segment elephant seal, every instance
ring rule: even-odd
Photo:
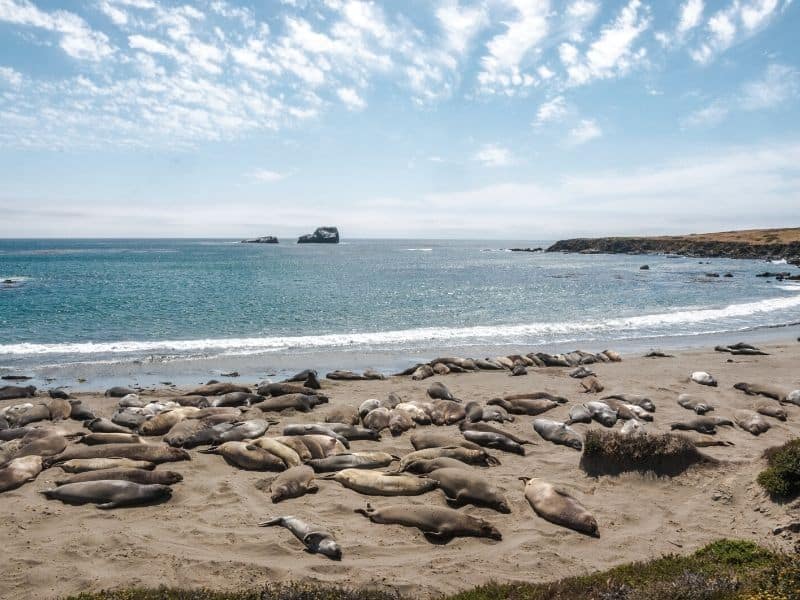
[[[258,387],[257,393],[262,396],[270,396],[275,397],[296,394],[311,396],[317,396],[325,402],[329,401],[327,397],[319,393],[319,391],[305,386],[291,383],[271,383]]]
[[[233,423],[231,427],[220,433],[215,443],[223,443],[231,441],[239,441],[258,438],[262,436],[266,433],[272,422],[262,419],[252,419]]]
[[[251,393],[251,389],[246,386],[229,383],[210,383],[196,388],[185,393],[184,396],[220,396],[235,392]],[[260,392],[258,393],[261,395],[265,395]]]
[[[252,404],[265,400],[265,397],[247,392],[238,391],[236,392],[230,392],[218,397],[211,401],[210,406],[215,407],[228,407],[249,406]]]
[[[525,450],[522,445],[499,433],[469,430],[465,430],[463,434],[466,440],[488,448],[500,450],[507,452],[525,456]]]
[[[392,496],[409,496],[420,495],[438,488],[438,483],[432,480],[402,473],[384,473],[367,470],[350,468],[322,476],[321,478],[336,481],[347,488],[365,495]]]
[[[366,400],[359,405],[358,411],[359,417],[363,420],[365,416],[374,410],[383,407],[388,409],[388,407],[385,407],[381,401],[372,397],[371,399]]]
[[[325,418],[325,422],[343,423],[355,426],[359,424],[360,417],[357,409],[350,406],[336,406],[329,411]]]
[[[548,392],[530,392],[510,394],[504,394],[503,399],[512,403],[521,400],[537,400],[541,399],[553,401],[559,404],[564,404],[568,403],[568,399]]]
[[[367,379],[364,376],[348,370],[334,370],[334,371],[327,373],[325,377],[330,380],[355,381]]]
[[[597,522],[590,512],[583,507],[578,501],[565,491],[557,488],[549,483],[537,478],[520,477],[525,483],[525,496],[535,513],[549,522],[595,537],[599,537]]]
[[[280,436],[273,439],[283,444],[288,445],[293,440],[299,440],[310,455],[310,458],[324,458],[331,455],[347,453],[347,449],[337,440],[328,436],[314,435],[303,435],[299,436]]]
[[[447,502],[456,506],[461,506],[465,504],[473,504],[479,506],[485,506],[506,514],[511,512],[507,500],[497,488],[489,484],[481,474],[474,470],[459,468],[442,468],[428,472],[427,477],[437,482],[445,494]]]
[[[477,449],[472,449],[459,446],[452,446],[448,447],[442,447],[428,448],[412,452],[402,457],[400,462],[399,471],[405,471],[408,465],[418,460],[426,460],[444,457],[452,458],[471,465],[488,466],[495,466],[500,464],[499,460],[481,448]],[[470,443],[465,440],[464,443]]]
[[[492,360],[487,358],[488,359],[475,359],[476,366],[482,370],[502,370],[505,368],[498,363]]]
[[[206,408],[210,406],[209,400],[207,397],[198,395],[191,395],[187,396],[182,396],[171,398],[170,401],[182,406],[189,406],[199,408]]]
[[[447,457],[440,457],[433,459],[421,459],[413,461],[406,465],[405,472],[413,473],[418,475],[425,474],[438,469],[447,468],[452,468],[471,469],[470,465],[456,459]]]
[[[579,366],[573,370],[569,372],[569,376],[573,378],[580,379],[596,376],[596,373],[590,370],[583,366]]]
[[[706,372],[700,371],[694,371],[690,376],[691,381],[702,385],[714,387],[718,387],[718,382],[713,376]]]
[[[71,397],[66,391],[59,387],[60,388],[56,388],[48,390],[48,394],[51,398],[58,399],[70,400]]]
[[[604,387],[596,377],[588,377],[580,381],[580,385],[585,393],[589,393],[596,394],[604,391]]]
[[[311,454],[301,440],[297,439],[297,447],[302,447],[305,453],[302,457],[294,447],[285,442],[281,442],[274,438],[262,437],[256,439],[251,441],[251,444],[269,452],[279,458],[285,465],[287,469],[299,466],[306,460],[311,460]],[[307,459],[304,455],[307,454]]]
[[[191,407],[180,407],[175,409],[162,412],[143,422],[138,429],[140,435],[149,436],[158,436],[166,434],[175,424],[184,419],[198,416],[202,409]]]
[[[59,486],[74,483],[105,480],[123,480],[141,484],[152,484],[171,485],[183,481],[183,476],[177,472],[164,470],[150,470],[139,468],[111,468],[107,469],[84,471],[65,478],[56,480],[55,484]]]
[[[598,401],[592,401],[585,404],[593,419],[605,427],[613,427],[616,423],[618,419],[618,412],[604,402]]]
[[[602,401],[613,399],[620,400],[625,403],[640,407],[646,411],[652,413],[656,412],[656,408],[651,399],[643,395],[622,393],[616,393],[601,398]]]
[[[284,500],[301,497],[306,494],[312,494],[317,492],[319,488],[314,480],[315,478],[314,470],[310,467],[305,465],[298,465],[290,468],[276,476],[270,483],[271,501],[274,503],[278,503]]]
[[[302,394],[288,394],[268,398],[251,406],[263,412],[280,412],[284,410],[293,409],[302,412],[310,412],[319,402],[319,397]]]
[[[86,422],[95,419],[95,415],[91,410],[84,406],[80,400],[69,400],[71,407],[70,418],[74,420]]]
[[[91,433],[83,436],[80,440],[82,444],[92,445],[118,443],[142,443],[138,435],[130,433]]]
[[[163,438],[163,441],[174,447],[180,447],[191,448],[209,443],[206,439],[212,434],[202,435],[205,430],[210,429],[217,423],[209,419],[186,419],[175,424]]]
[[[785,402],[799,406],[800,406],[800,389],[790,392],[786,397]]]
[[[411,375],[412,380],[416,381],[425,379],[431,377],[435,374],[433,369],[430,365],[424,364],[415,369]]]
[[[36,403],[27,405],[16,410],[12,410],[6,411],[5,416],[9,423],[18,427],[22,427],[40,421],[50,420],[50,412],[48,407],[43,403]],[[11,407],[16,409],[18,407]]]
[[[786,421],[788,417],[786,410],[781,406],[772,402],[768,402],[764,401],[759,403],[754,406],[754,409],[757,413],[777,419],[781,421]]]
[[[427,394],[430,398],[434,399],[447,400],[455,400],[455,398],[446,385],[440,382],[434,382],[429,386],[427,390]]]
[[[734,384],[734,388],[743,392],[748,395],[758,395],[773,399],[779,402],[784,402],[787,396],[786,392],[776,387],[772,386],[741,382]]]
[[[87,459],[72,459],[58,463],[58,465],[62,470],[68,473],[82,473],[88,471],[96,471],[114,469],[138,469],[151,470],[155,468],[155,463],[144,461],[125,458],[91,458]],[[46,460],[44,465],[47,466]]]
[[[67,441],[65,437],[52,430],[46,429],[29,429],[25,435],[17,440],[18,446],[12,457],[7,458],[20,458],[26,456],[36,455],[43,457],[48,457],[59,454],[65,450],[67,446]],[[1,457],[6,452],[0,452]]]
[[[314,369],[305,369],[286,379],[285,382],[290,383],[296,383],[305,381],[312,375],[316,377],[319,373]]]
[[[433,406],[427,403],[405,402],[399,404],[392,410],[401,411],[407,415],[415,424],[422,425],[427,425],[431,424],[431,420],[429,412],[427,412],[425,408],[429,406],[431,411]]]
[[[434,400],[432,403],[432,409],[430,413],[431,420],[436,426],[452,425],[462,420],[466,417],[464,406],[459,402],[448,400]]]
[[[135,395],[137,391],[126,387],[119,386],[115,386],[106,390],[104,394],[107,397],[118,398],[122,398],[128,395]]]
[[[350,447],[349,442],[345,437],[340,435],[327,426],[320,424],[291,424],[284,427],[282,434],[284,436],[313,435],[321,435],[333,438],[340,442],[347,450]]]
[[[36,387],[31,385],[27,386],[6,386],[0,387],[0,400],[4,400],[24,398],[34,397],[36,394]]]
[[[567,426],[575,423],[583,423],[587,424],[592,422],[592,411],[584,404],[578,404],[571,407],[569,413],[569,418],[566,422]]]
[[[529,444],[535,444],[531,440],[520,437],[509,431],[482,422],[474,423],[463,422],[459,424],[459,428],[462,432],[471,431],[489,432],[502,435],[518,444],[524,445]]]
[[[21,486],[25,483],[35,480],[42,470],[42,458],[37,455],[32,455],[13,459],[0,469],[0,493],[12,490]]]
[[[146,485],[123,480],[103,480],[68,484],[41,492],[49,499],[56,499],[69,504],[78,504],[95,503],[99,509],[111,509],[120,507],[154,503],[167,500],[171,497],[172,489],[166,485],[156,484]]]
[[[493,421],[502,423],[506,421],[512,422],[516,419],[507,412],[502,406],[495,405],[487,406],[481,406],[478,402],[472,401],[465,405],[465,418],[468,422]]]
[[[565,423],[555,421],[547,419],[535,419],[533,422],[533,428],[542,438],[556,444],[567,446],[579,451],[582,450],[583,444],[582,437],[574,430]]]
[[[705,434],[711,435],[715,434],[717,430],[716,428],[717,424],[714,419],[707,417],[699,417],[690,421],[682,422],[675,422],[670,425],[671,430],[687,431],[692,430]]]
[[[226,442],[218,446],[200,452],[208,454],[218,454],[222,456],[228,464],[245,470],[262,471],[266,470],[279,471],[285,470],[286,466],[282,460],[273,454],[255,445],[245,442]]]
[[[620,400],[610,398],[602,401],[612,409],[612,410],[617,412],[617,418],[623,420],[638,419],[648,421],[653,421],[653,417],[652,414],[638,406],[633,404],[628,404]]]
[[[677,401],[680,406],[688,410],[692,410],[697,414],[702,416],[706,413],[714,410],[714,407],[704,401],[689,394],[680,394]]]
[[[101,417],[90,420],[84,424],[90,431],[98,433],[131,433],[131,429],[122,425],[116,423],[104,417]]]
[[[468,515],[452,508],[412,505],[393,505],[376,509],[367,503],[366,509],[358,509],[354,512],[364,515],[374,523],[385,524],[395,524],[419,529],[429,540],[445,543],[455,537],[483,537],[495,540],[502,540],[502,535],[491,523]]]
[[[749,410],[736,410],[734,413],[734,420],[738,426],[755,436],[757,436],[769,430],[772,426],[759,414]]]
[[[409,430],[416,427],[416,423],[406,411],[393,409],[390,411],[388,427],[392,436],[396,437]]]
[[[507,400],[502,398],[493,398],[488,401],[486,405],[495,405],[500,406],[508,412],[513,414],[533,416],[544,413],[556,407],[560,404],[550,399],[516,398],[511,400]]]
[[[135,443],[133,444],[105,444],[93,446],[77,445],[68,447],[61,453],[47,459],[48,466],[72,459],[113,458],[123,458],[146,461],[156,463],[190,460],[190,455],[184,449],[174,448],[164,444],[147,444]]]
[[[340,560],[342,555],[341,549],[329,533],[306,522],[294,516],[284,516],[275,518],[259,523],[259,527],[281,526],[287,529],[299,540],[303,543],[309,553],[318,553],[334,560]]]
[[[50,420],[55,421],[65,420],[69,418],[72,410],[72,406],[67,399],[49,398],[42,402],[47,408],[50,414]]]
[[[410,441],[415,450],[421,450],[430,448],[459,446],[465,448],[476,450],[480,450],[480,446],[475,443],[454,437],[450,434],[433,431],[420,431],[412,435]]]
[[[364,426],[375,431],[379,432],[389,427],[389,423],[391,419],[391,411],[385,407],[381,406],[370,411],[369,413],[362,417],[362,422]]]
[[[320,459],[311,459],[307,464],[317,473],[322,473],[333,472],[348,469],[375,469],[389,466],[392,462],[399,459],[398,457],[384,452],[355,452],[357,453],[335,455]]]
[[[634,434],[638,434],[645,433],[644,427],[644,423],[636,419],[630,419],[625,422],[620,430],[621,435],[625,436],[629,436]]]

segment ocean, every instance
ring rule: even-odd
[[[287,239],[276,245],[241,244],[231,240],[180,240],[0,240],[0,283],[0,312],[0,374],[25,371],[60,381],[109,378],[120,374],[140,380],[172,379],[186,372],[193,379],[228,368],[259,377],[303,367],[313,359],[334,366],[375,366],[389,369],[447,351],[470,355],[499,346],[524,350],[580,347],[598,348],[625,343],[667,347],[703,334],[730,335],[796,324],[800,319],[800,285],[754,276],[766,270],[783,270],[787,267],[756,261],[656,256],[590,255],[508,252],[511,247],[547,247],[548,241],[348,240],[338,245],[298,245]],[[710,272],[734,277],[707,277]]]

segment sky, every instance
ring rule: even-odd
[[[344,237],[547,239],[585,235],[679,233],[800,225],[800,3],[789,0],[377,0],[0,0],[0,237],[210,237],[293,236],[321,225],[338,225]]]

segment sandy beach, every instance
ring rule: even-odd
[[[181,472],[185,480],[175,485],[172,499],[165,504],[107,511],[46,500],[40,493],[63,475],[58,466],[42,472],[35,481],[0,496],[0,530],[6,559],[0,565],[0,596],[7,599],[50,598],[84,591],[129,586],[172,586],[238,589],[276,581],[308,580],[355,586],[389,588],[418,596],[435,596],[488,582],[547,581],[671,553],[687,553],[721,537],[749,539],[768,547],[791,548],[796,539],[772,535],[772,529],[800,515],[794,505],[772,503],[754,481],[763,466],[762,451],[800,435],[800,407],[787,404],[788,422],[768,419],[773,428],[757,437],[737,427],[720,429],[716,437],[733,442],[732,446],[701,449],[721,461],[719,465],[696,467],[675,478],[633,476],[589,478],[579,469],[580,452],[542,440],[532,429],[533,417],[521,416],[503,427],[534,442],[523,456],[491,450],[503,464],[480,471],[505,493],[512,509],[510,515],[469,505],[459,510],[491,521],[503,534],[502,542],[460,537],[445,545],[430,544],[417,529],[374,524],[352,511],[367,504],[446,504],[441,490],[414,497],[383,498],[363,496],[332,481],[319,481],[319,493],[273,505],[261,482],[275,474],[235,469],[218,456],[191,451],[191,460],[157,467]],[[591,365],[608,392],[645,393],[658,407],[648,431],[667,432],[672,421],[691,419],[695,414],[676,404],[678,394],[689,391],[716,406],[715,416],[731,417],[735,409],[749,408],[763,399],[746,395],[731,386],[740,381],[771,384],[789,391],[800,388],[800,343],[762,345],[769,356],[733,356],[708,349],[679,352],[673,358],[644,358],[639,354],[624,355],[623,362]],[[507,372],[451,374],[418,381],[396,376],[383,381],[321,382],[331,402],[308,413],[283,412],[267,435],[277,435],[285,424],[322,421],[331,408],[397,393],[406,400],[423,400],[430,383],[442,380],[458,398],[483,402],[506,393],[546,391],[564,396],[570,400],[541,416],[566,421],[571,405],[596,398],[581,392],[579,381],[568,376],[567,368],[531,368],[527,376],[510,378]],[[595,515],[601,531],[597,540],[537,518],[524,497],[520,476],[537,476],[567,489]],[[307,552],[286,529],[256,527],[266,516],[297,515],[329,530],[344,550],[340,563]],[[409,431],[395,439],[384,430],[381,442],[352,441],[352,450],[381,450],[402,456],[412,451]],[[110,416],[117,403],[101,393],[76,395],[98,415]],[[689,382],[691,371],[706,370],[720,381],[717,389]],[[144,390],[143,397],[173,397],[175,389]],[[461,438],[457,426],[436,428]],[[578,432],[601,426],[574,424]],[[69,427],[80,430],[82,424],[68,420]],[[0,403],[1,408],[21,401],[12,400]]]

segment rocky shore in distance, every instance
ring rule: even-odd
[[[673,254],[693,257],[778,260],[782,259],[793,265],[800,266],[800,228],[788,229],[757,230],[703,234],[695,234],[683,236],[635,237],[581,238],[561,240],[547,248],[546,252],[560,252],[594,254]]]

